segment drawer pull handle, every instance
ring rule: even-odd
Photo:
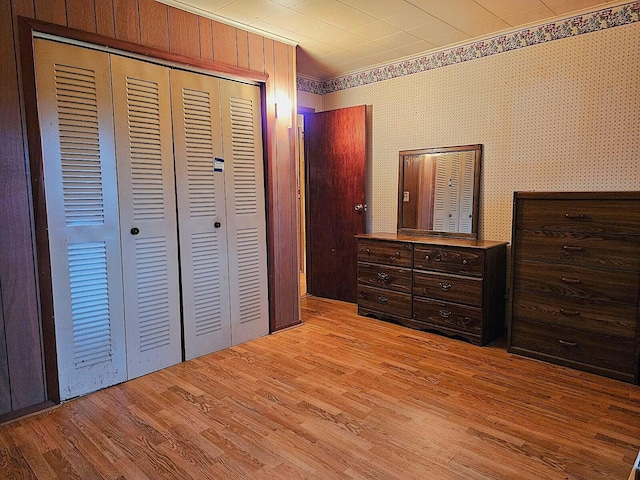
[[[367,297],[367,293],[363,291],[362,291],[358,293],[358,297],[362,299],[366,299]]]
[[[423,258],[425,258],[425,260],[429,261],[430,260],[430,256],[428,255],[427,255]]]
[[[570,219],[583,219],[587,217],[583,214],[575,214],[565,213],[565,218]]]
[[[468,264],[468,260],[467,259],[463,259],[462,262],[463,265],[467,265]]]
[[[370,254],[370,248],[366,248],[366,253],[369,254]]]
[[[451,316],[452,312],[448,310],[444,309],[440,309],[439,311],[439,315],[444,318],[448,318]]]
[[[580,316],[580,312],[578,311],[566,310],[561,308],[560,311],[559,309],[560,314],[567,316]]]
[[[463,326],[466,327],[467,327],[470,322],[471,322],[471,318],[465,316],[462,321]]]
[[[564,245],[563,248],[566,251],[582,251],[583,249],[583,247],[579,246],[574,246]]]
[[[442,259],[440,255],[436,255],[438,256],[434,257],[434,261],[436,262],[440,262]]]
[[[396,260],[396,256],[389,256],[389,262],[394,262],[392,261]]]
[[[385,283],[389,280],[389,275],[383,272],[379,272],[377,275],[377,276],[380,281],[380,282]]]
[[[452,287],[452,285],[448,283],[440,282],[438,285],[440,289],[444,290],[442,291],[447,291],[451,289]]]
[[[568,278],[563,277],[562,276],[561,281],[568,284],[580,284],[581,282],[581,280]]]
[[[558,342],[559,340],[560,345],[570,347],[577,347],[579,343],[575,342],[570,342],[559,339]]]
[[[377,298],[380,303],[384,304],[388,303],[388,298],[383,296],[378,296]]]

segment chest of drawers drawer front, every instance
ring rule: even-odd
[[[518,290],[514,292],[513,307],[513,314],[514,320],[529,320],[547,324],[551,327],[556,326],[561,326],[613,336],[618,336],[633,339],[636,335],[636,321],[637,307],[633,305],[619,304],[578,299],[571,297],[551,295],[522,290]]]
[[[630,376],[632,381],[636,369],[634,352],[635,340],[612,336],[605,336],[595,333],[576,330],[570,328],[558,327],[551,329],[545,324],[523,321],[513,322],[512,340],[511,347],[544,354],[557,359],[562,359],[607,370],[620,372],[625,376]]]
[[[390,291],[385,289],[376,288],[363,285],[358,285],[358,304],[359,308],[376,311],[385,314],[402,317],[411,318],[411,294]]]
[[[429,270],[449,273],[482,276],[484,269],[484,251],[472,249],[460,249],[444,247],[420,246],[416,245],[414,249],[414,268],[424,270]]]
[[[515,220],[517,229],[596,233],[607,234],[640,234],[640,204],[636,201],[628,200],[572,199],[559,199],[555,200],[541,199],[527,199],[521,200],[517,207],[518,214]]]
[[[424,322],[458,331],[479,335],[482,333],[482,316],[481,309],[464,305],[415,297],[414,300],[414,311],[413,318]]]
[[[639,273],[631,271],[619,271],[604,269],[594,269],[565,265],[548,264],[525,261],[515,262],[514,269],[514,290],[523,289],[545,293],[549,293],[601,301],[633,304],[637,304],[639,285]]]
[[[483,298],[482,293],[483,280],[479,278],[467,277],[426,272],[414,271],[414,282],[413,291],[414,295],[466,304],[481,307]]]
[[[517,231],[514,246],[516,257],[524,260],[528,260],[594,267],[612,268],[628,270],[638,270],[640,266],[640,236],[630,236],[616,237],[603,235],[579,234],[562,232],[534,231]]]
[[[358,262],[358,271],[357,278],[359,284],[382,288],[386,288],[397,291],[411,294],[411,269],[391,267],[383,265],[370,263]]]
[[[370,263],[378,263],[403,267],[412,267],[413,245],[409,243],[397,242],[375,241],[359,239],[358,244],[358,261]]]

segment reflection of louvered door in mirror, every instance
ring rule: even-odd
[[[47,217],[60,396],[63,400],[127,380],[126,364],[118,203],[112,103],[108,54],[37,39],[34,42],[36,70],[38,109],[41,133],[47,210]]]
[[[183,71],[173,71],[171,75],[174,133],[174,141],[180,244],[185,357],[190,359],[231,345],[227,243],[227,223],[225,201],[225,174],[220,161],[216,172],[215,158],[222,159],[222,134],[220,120],[219,79]]]
[[[171,106],[168,68],[119,56],[111,55],[112,81],[115,123],[122,252],[128,378],[134,378],[180,362],[182,357],[176,208],[171,116]]]

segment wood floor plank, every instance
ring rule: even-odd
[[[503,340],[484,347],[359,316],[354,305],[305,296],[302,301],[303,325],[159,371],[69,402],[42,413],[0,425],[0,477],[21,479],[90,478],[114,480],[129,479],[381,479],[563,479],[582,480],[627,478],[640,447],[640,387],[507,353]]]

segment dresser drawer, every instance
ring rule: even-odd
[[[419,321],[448,328],[449,329],[479,335],[482,333],[482,309],[453,303],[414,297],[414,308],[413,319]]]
[[[482,294],[483,280],[480,278],[466,277],[426,272],[414,271],[413,288],[414,295],[455,302],[481,307],[483,298]]]
[[[518,201],[517,206],[516,229],[601,233],[606,234],[640,234],[640,202],[632,200],[616,199],[595,199],[522,199]]]
[[[411,294],[395,292],[379,288],[371,287],[363,285],[358,285],[358,301],[357,299],[358,307],[390,315],[411,318]]]
[[[358,261],[370,263],[375,263],[386,264],[395,266],[408,267],[412,267],[412,259],[413,247],[411,243],[384,241],[375,241],[358,239]]]
[[[513,317],[514,321],[529,320],[547,324],[551,326],[561,326],[613,336],[618,336],[632,339],[636,337],[636,324],[637,306],[594,301],[583,299],[532,292],[518,289],[514,292],[513,305]]]
[[[640,236],[622,236],[618,237],[593,234],[583,234],[563,232],[537,231],[522,230],[516,232],[514,246],[516,258],[545,262],[564,263],[570,265],[579,265],[591,267],[600,267],[633,270],[640,268]]]
[[[530,352],[537,352],[558,359],[566,360],[580,364],[595,366],[599,368],[620,372],[633,376],[635,372],[635,341],[631,339],[609,336],[562,327],[549,328],[547,324],[522,321],[512,323],[510,350],[513,348]]]
[[[407,268],[400,268],[377,264],[358,262],[358,270],[357,279],[359,284],[389,289],[411,294],[411,269]]]
[[[637,305],[639,285],[639,271],[617,271],[605,269],[595,269],[566,265],[548,264],[526,261],[516,261],[514,265],[514,290],[524,289],[544,293],[548,293],[608,302],[616,302]]]
[[[424,270],[429,270],[449,273],[482,276],[484,269],[484,251],[479,249],[461,249],[444,247],[426,246],[420,246],[416,245],[414,249],[414,268]]]

